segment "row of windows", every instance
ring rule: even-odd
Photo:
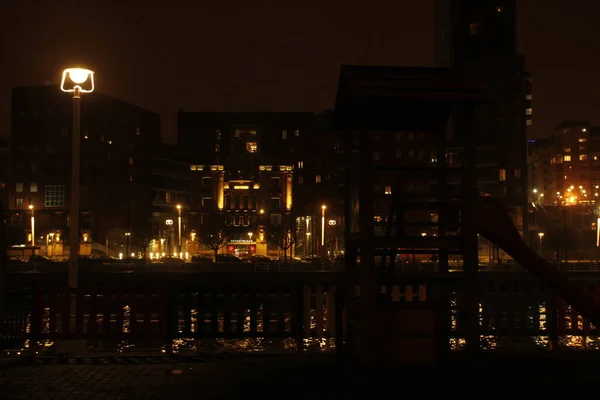
[[[255,222],[256,217],[249,215],[242,215],[237,214],[233,215],[226,215],[225,220],[226,225],[231,226],[249,226]],[[269,219],[271,224],[276,225],[281,225],[281,214],[270,214]],[[205,224],[210,223],[211,219],[211,214],[201,214],[201,224]]]
[[[50,208],[65,207],[65,185],[45,185],[45,193],[44,204],[46,208]],[[24,198],[15,198],[15,208],[20,209],[24,208]],[[37,183],[30,183],[30,192],[37,192],[38,190]],[[23,192],[22,187],[23,183],[17,184],[17,189],[19,189],[19,185],[21,185],[20,190],[21,191],[17,190],[17,192]],[[33,205],[31,199],[29,199],[29,205]]]
[[[257,133],[256,129],[234,129],[234,138],[252,137],[256,137]],[[289,135],[288,134],[288,130],[281,130],[281,136],[283,140],[287,140]],[[222,134],[221,130],[215,130],[215,136],[216,140],[222,140]],[[296,129],[294,132],[294,137],[300,137],[300,130]]]

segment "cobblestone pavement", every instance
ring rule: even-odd
[[[323,368],[331,362],[322,358],[316,362],[309,357],[288,357],[265,357],[230,360],[214,363],[139,364],[135,365],[103,364],[87,364],[21,365],[0,371],[0,399],[65,399],[69,398],[84,399],[160,399],[175,398],[179,399],[196,398],[208,399],[271,398],[283,398],[297,399],[320,398],[318,386],[322,384],[322,379],[311,380],[312,384],[307,385],[304,373],[326,373],[326,371],[318,372],[313,369],[316,364]],[[181,374],[173,374],[171,370],[181,370]]]
[[[365,373],[359,366],[337,363],[335,357],[328,355],[291,356],[265,356],[230,359],[212,363],[192,362],[132,364],[72,363],[60,364],[23,364],[0,370],[0,399],[239,399],[373,399],[412,393],[420,397],[439,396],[440,392],[468,398],[490,394],[525,395],[530,392],[537,396],[551,394],[559,390],[597,386],[600,367],[592,368],[596,363],[559,360],[555,363],[548,363],[543,359],[533,363],[526,363],[514,358],[438,369],[418,369],[386,370],[375,373]]]

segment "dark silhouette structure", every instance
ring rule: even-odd
[[[489,195],[505,199],[515,222],[524,239],[529,242],[527,190],[527,129],[532,123],[532,109],[531,76],[525,71],[524,57],[516,52],[516,0],[436,0],[436,62],[438,67],[451,67],[463,70],[470,78],[478,81],[486,93],[488,101],[476,106],[474,121],[475,133],[473,139],[477,143],[478,176],[483,177],[478,184],[478,191],[483,195]],[[495,259],[499,257],[498,248],[492,250]]]

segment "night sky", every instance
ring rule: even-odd
[[[175,0],[166,2],[139,1],[105,2],[97,0],[73,1],[7,0],[0,15],[0,135],[10,131],[10,87],[17,85],[36,85],[58,80],[63,67],[81,64],[95,70],[99,91],[162,113],[164,136],[169,142],[175,139],[175,112],[180,108],[190,111],[317,111],[333,107],[339,64],[351,64],[428,66],[433,64],[433,0],[348,2],[336,0],[289,2],[237,1],[225,1],[205,6]],[[597,22],[600,11],[600,0],[520,0],[518,30],[520,51],[526,55],[527,66],[533,77],[534,137],[546,136],[557,123],[564,119],[586,119],[600,125],[600,26]]]

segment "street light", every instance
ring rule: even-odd
[[[167,226],[167,235],[168,235],[167,240],[168,252],[170,258],[172,256],[171,247],[171,227],[173,224],[173,220],[169,219],[168,218],[165,222],[165,223]]]
[[[130,240],[131,232],[125,232],[126,240],[126,253],[125,253],[127,257],[128,257],[130,245]]]
[[[539,245],[540,255],[542,254],[543,244],[543,238],[545,235],[545,233],[544,232],[540,232],[538,233],[539,241]]]
[[[35,247],[35,224],[34,207],[31,203],[29,206],[29,208],[31,211],[31,246],[34,247]]]
[[[326,205],[322,205],[321,207],[322,213],[322,225],[321,246],[324,247],[325,239],[325,215]]]
[[[181,213],[182,207],[179,203],[176,207],[178,211],[178,253],[182,253],[182,220]]]
[[[78,273],[79,220],[80,180],[80,139],[81,117],[81,93],[90,93],[95,89],[94,78],[94,72],[90,70],[81,68],[70,68],[63,71],[61,83],[61,91],[69,93],[73,93],[73,117],[72,138],[71,183],[70,218],[70,232],[69,241],[70,245],[68,287],[72,289],[77,289]],[[83,83],[87,83],[84,88]]]

